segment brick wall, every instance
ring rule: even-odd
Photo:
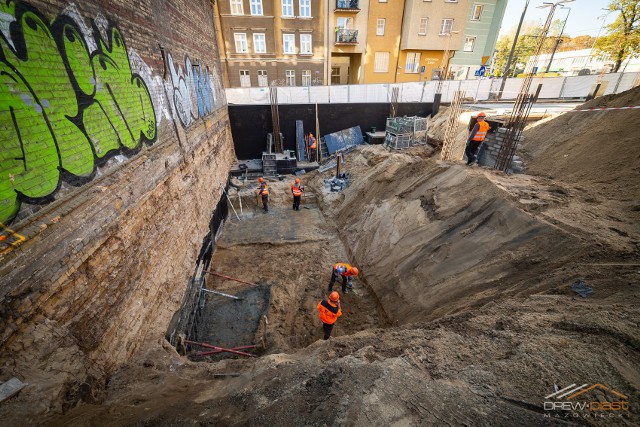
[[[478,158],[478,163],[483,166],[493,167],[495,164],[500,150],[503,144],[505,136],[508,130],[508,129],[500,127],[493,133],[489,133],[482,146]],[[524,170],[524,166],[522,160],[516,155],[514,155],[512,162],[508,171],[511,173],[522,173]],[[517,148],[522,147],[519,143]],[[522,135],[519,140],[522,141]]]
[[[234,155],[216,43],[212,3],[207,0],[85,0],[76,3],[54,0],[0,4],[0,12],[13,19],[8,30],[0,29],[0,124],[0,367],[0,381],[14,375],[27,382],[50,371],[52,354],[61,361],[57,375],[21,393],[25,399],[31,396],[43,411],[61,406],[57,398],[65,393],[63,385],[90,378],[103,378],[112,368],[124,362],[148,340],[161,340],[170,318],[179,305],[215,205],[220,197],[220,184],[224,183]],[[52,399],[35,398],[42,392]]]

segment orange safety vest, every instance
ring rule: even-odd
[[[269,194],[268,185],[266,183],[262,183],[260,190],[260,194],[264,196],[268,195]]]
[[[291,187],[292,192],[294,196],[301,196],[303,192],[301,188],[301,185],[299,184],[294,183]]]
[[[322,322],[328,324],[334,324],[336,321],[342,314],[341,310],[339,309],[337,305],[333,305],[330,301],[322,300],[317,306],[319,313],[319,317]]]
[[[339,273],[340,275],[349,276],[354,276],[354,274],[352,272],[352,266],[348,265],[350,264],[342,263],[336,263],[333,267],[333,271],[336,272],[336,271],[339,267],[344,266],[346,269],[347,270],[343,273]]]
[[[481,121],[483,122],[478,122],[479,128],[477,132],[475,134],[473,138],[473,141],[484,141],[485,138],[490,127],[490,125],[485,121]]]
[[[312,149],[316,149],[316,139],[313,137],[311,137],[310,140],[310,148]]]

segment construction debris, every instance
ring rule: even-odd
[[[25,387],[28,385],[23,383],[18,379],[14,377],[0,385],[0,403],[10,398],[16,394]]]
[[[343,173],[340,178],[333,178],[324,180],[325,190],[333,192],[340,192],[344,190],[349,185],[350,173]]]

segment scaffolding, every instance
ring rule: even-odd
[[[428,118],[414,116],[408,117],[388,117],[386,123],[386,133],[384,146],[393,149],[403,149],[418,145],[427,145],[427,140]]]

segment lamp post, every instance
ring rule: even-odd
[[[542,34],[543,39],[545,38],[552,21],[555,11],[555,9],[565,3],[572,2],[576,0],[561,0],[553,3],[549,2],[545,2],[540,6],[537,7],[540,9],[547,8],[551,8],[551,9],[547,18],[547,22],[545,25],[545,32],[546,33]],[[535,58],[534,64],[539,61],[539,51],[538,51]]]
[[[506,63],[500,88],[498,95],[498,98],[500,98],[504,89],[506,82],[507,76],[511,62],[516,46],[520,31],[530,0],[526,0],[526,2],[518,25],[512,46]]]
[[[558,47],[562,40],[561,40],[567,21],[571,11],[571,9],[572,8],[561,5],[562,8],[568,9],[568,12],[563,24],[561,31],[555,43],[549,62],[547,66],[546,71],[548,73],[550,69],[555,53]]]

